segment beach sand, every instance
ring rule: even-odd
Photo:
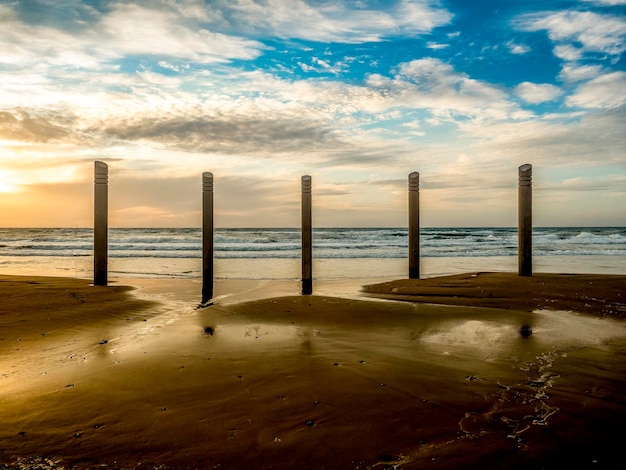
[[[215,304],[199,310],[200,284],[193,280],[119,280],[110,287],[92,287],[89,280],[0,275],[0,468],[233,468],[278,469],[623,468],[626,370],[626,276],[538,275],[528,279],[505,273],[475,273],[422,280],[401,280],[368,286],[365,293],[350,292],[345,286],[315,283],[316,295],[298,296],[299,283],[292,281],[217,281]]]

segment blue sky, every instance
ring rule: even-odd
[[[110,164],[110,214],[112,226],[199,226],[201,172],[214,172],[217,226],[298,226],[300,175],[313,176],[314,224],[321,226],[406,226],[407,175],[420,171],[423,226],[515,226],[518,165],[534,164],[535,225],[626,225],[626,0],[475,0],[327,0],[156,0],[150,1],[0,0],[0,226],[90,226],[94,159]]]

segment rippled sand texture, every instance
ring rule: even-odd
[[[406,468],[620,468],[625,412],[626,328],[622,318],[561,311],[527,311],[318,296],[260,296],[246,283],[228,287],[244,293],[245,303],[224,292],[215,305],[196,311],[197,285],[188,281],[151,281],[135,296],[123,288],[93,288],[85,281],[0,276],[0,291],[5,299],[0,316],[0,462],[28,467],[27,461],[56,462],[55,467],[186,468]],[[261,286],[265,294],[284,294],[268,284]]]

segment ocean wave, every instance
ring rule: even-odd
[[[402,258],[408,255],[408,230],[404,228],[320,228],[313,231],[313,256],[319,258]],[[517,230],[513,228],[425,228],[420,231],[421,257],[485,257],[517,255]],[[202,232],[199,228],[170,229],[111,229],[109,233],[109,256],[116,258],[200,258],[202,254]],[[542,227],[533,230],[533,253],[539,256],[566,255],[593,255],[626,256],[626,228],[618,227],[601,228],[593,227],[546,228]],[[89,229],[0,229],[0,256],[91,256],[93,248],[93,231]],[[217,229],[214,234],[214,253],[217,258],[300,258],[301,230],[293,229]]]

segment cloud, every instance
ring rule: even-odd
[[[347,65],[350,59],[333,63],[327,60],[321,59],[317,57],[311,57],[311,65],[306,64],[302,62],[298,62],[298,64],[302,70],[306,72],[329,73],[329,74],[338,75],[347,70]]]
[[[609,175],[600,177],[589,177],[579,176],[554,183],[542,184],[542,190],[563,190],[579,192],[599,192],[612,194],[625,193],[626,183],[626,176],[622,175]]]
[[[150,8],[131,3],[114,3],[109,11],[92,15],[89,24],[62,29],[63,22],[52,25],[29,24],[20,20],[14,10],[7,6],[0,5],[0,29],[4,32],[0,37],[1,63],[23,69],[28,65],[82,69],[101,69],[112,61],[132,55],[145,55],[192,60],[197,63],[223,63],[235,59],[252,59],[257,57],[265,46],[260,42],[204,29],[198,21],[193,21],[154,1]]]
[[[397,0],[386,3],[385,8],[369,7],[370,3],[374,3],[382,6],[381,2],[363,2],[358,4],[346,2],[329,2],[317,3],[301,0],[268,0],[262,3],[251,0],[223,0],[218,2],[220,11],[229,23],[232,30],[242,30],[249,34],[260,34],[265,36],[295,39],[302,39],[319,42],[358,43],[380,41],[387,37],[415,36],[431,32],[436,27],[448,24],[453,16],[448,11],[436,7],[426,0]]]
[[[0,138],[16,141],[31,142],[45,142],[62,139],[68,135],[67,126],[71,125],[74,120],[69,115],[45,111],[41,112],[40,115],[32,115],[25,111],[17,109],[10,112],[8,111],[0,112]]]
[[[558,45],[554,47],[553,52],[555,56],[563,60],[568,61],[576,61],[582,58],[584,54],[584,49],[567,44],[563,45]]]
[[[617,72],[607,73],[581,85],[566,100],[566,104],[571,107],[594,108],[616,108],[626,104],[626,72],[618,71]]]
[[[520,111],[503,90],[455,71],[453,67],[437,59],[422,59],[398,65],[394,78],[372,75],[363,86],[331,81],[284,81],[263,72],[242,73],[223,81],[217,76],[187,74],[185,83],[206,78],[212,84],[194,95],[179,90],[184,79],[155,74],[147,71],[128,76],[101,74],[97,78],[102,85],[110,83],[118,89],[92,91],[76,85],[72,112],[60,108],[53,112],[34,107],[11,113],[10,126],[0,124],[0,131],[14,138],[18,129],[23,139],[49,144],[47,152],[55,156],[70,145],[87,158],[101,153],[121,159],[120,167],[136,168],[182,175],[201,170],[203,160],[211,168],[243,169],[257,172],[261,167],[277,169],[286,162],[296,168],[320,168],[326,165],[365,168],[381,161],[403,160],[415,151],[415,144],[405,139],[427,135],[427,130],[397,133],[396,140],[389,140],[390,129],[378,133],[372,130],[387,119],[404,119],[400,110],[427,110],[440,121],[453,123],[458,116],[480,119],[508,119]],[[40,125],[27,127],[25,117]],[[411,118],[412,126],[419,126],[418,120]]]
[[[4,65],[10,69],[14,67],[21,71],[31,65],[41,68],[41,64],[57,66],[62,65],[80,67],[93,67],[98,64],[98,60],[92,57],[89,51],[85,49],[79,37],[69,32],[48,25],[30,25],[21,21],[15,12],[8,5],[0,5],[0,29],[2,33],[0,37],[0,64]]]
[[[358,130],[359,120],[354,120],[348,111],[369,112],[373,105],[368,100],[380,99],[376,93],[363,88],[323,82],[311,84],[279,81],[263,84],[263,75],[255,74],[250,78],[259,91],[267,88],[262,97],[243,100],[224,98],[211,102],[163,93],[144,95],[140,88],[135,88],[135,93],[107,95],[99,94],[103,98],[115,97],[115,106],[106,105],[90,109],[58,110],[54,112],[35,107],[4,112],[0,117],[0,137],[13,141],[11,151],[17,155],[29,155],[37,151],[51,162],[60,155],[75,155],[79,159],[99,158],[102,154],[119,159],[117,167],[178,175],[187,175],[207,167],[219,169],[229,167],[231,171],[274,171],[287,163],[295,168],[331,165],[363,165],[391,157],[387,154],[395,145]],[[254,85],[245,80],[238,84],[243,88]],[[91,102],[90,94],[85,94],[83,100]],[[345,123],[340,116],[342,112],[346,113]],[[22,141],[22,150],[15,147]],[[394,106],[393,101],[384,106]]]
[[[428,48],[434,50],[439,50],[448,48],[451,45],[444,43],[428,42],[426,46]]]
[[[506,46],[512,54],[519,55],[523,55],[528,53],[532,50],[531,49],[528,45],[523,44],[519,44],[511,40],[505,43]]]
[[[598,5],[609,6],[626,5],[626,0],[581,0],[583,1],[596,4]]]
[[[264,46],[259,42],[204,29],[197,22],[188,22],[172,11],[162,8],[146,8],[135,4],[117,3],[113,10],[102,17],[95,28],[95,33],[92,38],[92,47],[98,49],[101,54],[118,57],[135,54],[155,55],[188,59],[200,63],[224,62],[233,59],[252,59],[258,56]],[[99,45],[104,40],[103,47]]]
[[[419,109],[426,109],[443,117],[450,113],[457,115],[479,117],[486,119],[507,119],[518,110],[508,98],[505,92],[485,82],[472,79],[464,73],[459,73],[449,64],[434,58],[423,58],[400,64],[397,68],[397,75],[392,79],[375,74],[370,75],[366,83],[389,103],[393,102],[394,106]]]
[[[557,99],[563,92],[560,88],[550,84],[537,84],[529,82],[523,82],[514,89],[516,95],[525,101],[532,104],[537,104]]]
[[[626,44],[624,40],[626,33],[626,21],[621,17],[609,15],[604,15],[592,12],[574,11],[566,11],[528,14],[517,18],[514,23],[517,28],[526,31],[547,31],[551,40],[558,44],[554,54],[566,60],[575,60],[581,57],[584,52],[599,52],[614,56],[620,56],[626,49]],[[574,43],[580,44],[580,47],[575,47]]]
[[[331,131],[311,121],[293,116],[275,116],[255,117],[251,115],[225,115],[221,114],[190,116],[183,113],[164,116],[134,116],[128,119],[121,119],[103,128],[103,133],[112,138],[127,141],[136,141],[143,140],[165,145],[171,148],[195,152],[216,153],[227,155],[254,155],[258,158],[275,157],[285,153],[294,152],[304,148],[314,151],[322,146],[328,146],[334,139]]]
[[[569,83],[584,81],[598,77],[602,72],[602,67],[597,65],[587,65],[567,64],[563,66],[558,78]]]
[[[626,135],[623,131],[626,126],[626,107],[622,107],[586,113],[573,122],[569,119],[548,120],[536,119],[520,122],[500,122],[486,123],[468,122],[459,126],[460,130],[473,140],[472,150],[484,160],[486,155],[496,155],[504,161],[517,161],[521,163],[528,159],[532,159],[531,163],[552,168],[566,168],[570,171],[577,167],[609,167],[614,166],[623,167],[626,163],[626,156],[622,149],[626,147]]]

